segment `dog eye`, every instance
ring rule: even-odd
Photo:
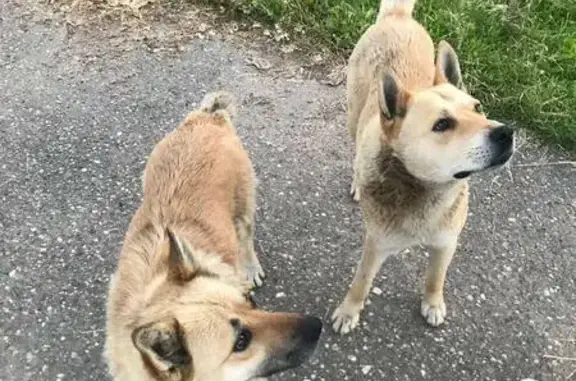
[[[246,350],[250,344],[252,338],[252,334],[251,331],[246,328],[241,328],[243,329],[240,329],[237,335],[233,350],[235,352],[241,352]]]
[[[479,103],[477,103],[474,108],[475,110],[475,112],[482,114],[483,112],[483,108],[481,104]]]
[[[443,118],[443,119],[438,120],[433,126],[432,130],[435,132],[443,132],[453,127],[453,122],[451,119],[447,118]]]

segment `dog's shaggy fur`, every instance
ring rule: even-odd
[[[468,176],[473,173],[504,164],[513,154],[513,131],[497,121],[490,120],[482,113],[479,102],[465,91],[456,54],[448,43],[441,41],[435,61],[433,42],[423,26],[412,19],[415,0],[382,0],[376,23],[369,28],[359,40],[349,60],[347,83],[348,128],[356,148],[351,194],[361,204],[366,228],[363,254],[350,289],[344,300],[333,314],[333,329],[345,334],[355,327],[374,278],[387,257],[411,246],[425,245],[432,255],[425,277],[425,291],[421,309],[422,315],[431,326],[438,326],[444,321],[446,314],[443,291],[446,272],[457,245],[457,239],[465,224],[468,206]]]
[[[253,248],[254,220],[254,176],[251,162],[231,123],[235,110],[231,94],[217,93],[207,96],[199,109],[191,113],[177,129],[165,137],[154,149],[148,161],[144,176],[144,197],[128,228],[116,272],[110,284],[107,317],[106,358],[114,381],[241,381],[278,372],[299,365],[312,353],[318,341],[322,326],[319,319],[295,314],[265,312],[256,308],[247,295],[251,286],[262,284],[263,273]]]

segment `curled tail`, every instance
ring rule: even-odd
[[[379,12],[377,17],[377,21],[379,21],[389,14],[396,14],[405,15],[411,17],[415,6],[416,0],[381,0]]]
[[[202,101],[200,107],[200,111],[206,112],[212,114],[223,114],[229,118],[233,120],[236,116],[236,104],[235,97],[231,94],[227,92],[223,91],[219,91],[207,94]]]

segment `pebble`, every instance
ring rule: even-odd
[[[29,352],[27,353],[26,354],[26,360],[28,363],[32,363],[35,359],[36,357],[33,353]]]
[[[370,365],[365,365],[363,366],[362,366],[361,370],[364,375],[368,375],[370,372],[372,368],[372,366]]]

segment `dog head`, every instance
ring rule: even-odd
[[[164,258],[165,264],[158,273],[141,292],[147,299],[132,330],[131,341],[138,354],[137,360],[139,369],[136,373],[145,374],[143,380],[168,381],[243,381],[256,377],[264,377],[302,364],[314,351],[322,331],[322,322],[315,317],[286,313],[271,313],[258,309],[248,294],[249,287],[246,281],[238,276],[230,266],[224,264],[215,256],[196,251],[176,235],[167,230],[164,242],[158,249],[157,258]]]
[[[435,83],[432,87],[411,92],[405,90],[393,73],[385,74],[379,98],[384,139],[412,175],[424,181],[439,183],[465,178],[473,173],[505,164],[514,152],[514,133],[511,128],[497,121],[488,119],[482,111],[480,102],[468,94],[464,88],[457,55],[449,44],[441,41],[437,55]]]

